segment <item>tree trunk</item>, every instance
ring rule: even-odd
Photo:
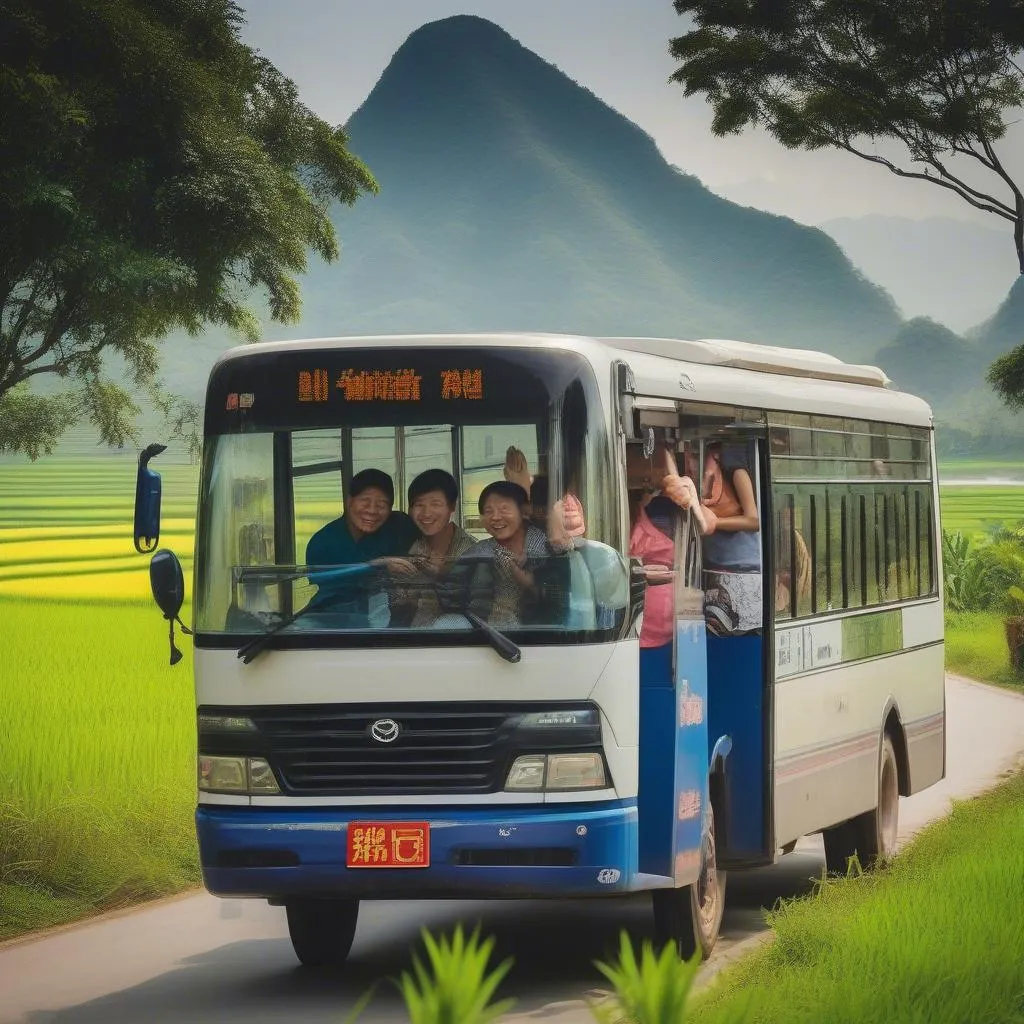
[[[1017,675],[1024,674],[1024,617],[1019,616],[1005,618],[1004,626],[1011,670]]]
[[[1014,239],[1016,251],[1018,257],[1019,273],[1024,276],[1024,195],[1018,193],[1016,199],[1015,207],[1016,217],[1014,224]]]

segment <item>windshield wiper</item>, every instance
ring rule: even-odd
[[[251,663],[268,645],[272,638],[309,612],[320,611],[342,601],[351,601],[353,596],[350,592],[340,591],[317,601],[315,597],[309,603],[268,630],[254,638],[238,649],[237,656],[246,664]],[[340,567],[336,569],[295,575],[290,579],[307,578],[312,582],[319,579],[334,579],[358,575],[371,571],[374,567],[366,563]]]
[[[353,599],[350,592],[340,591],[319,601],[314,600],[298,611],[284,619],[265,632],[255,637],[238,649],[237,656],[246,664],[251,663],[269,644],[273,638],[308,612],[324,610],[341,601]],[[506,636],[474,613],[463,608],[458,613],[463,615],[471,626],[486,637],[491,647],[505,660],[513,664],[521,662],[521,649]],[[311,582],[317,579],[335,579],[357,575],[371,571],[374,567],[365,563],[304,574],[296,574],[292,578],[308,578]]]
[[[475,629],[485,635],[493,649],[505,660],[513,664],[518,663],[521,659],[521,650],[513,641],[475,614],[467,610],[460,611]]]

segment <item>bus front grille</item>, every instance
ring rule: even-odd
[[[503,788],[514,746],[513,737],[520,715],[505,709],[447,705],[443,710],[394,706],[369,709],[352,705],[345,707],[262,708],[252,714],[259,730],[262,746],[284,792],[294,795],[460,794],[497,792]]]

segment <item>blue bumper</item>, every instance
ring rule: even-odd
[[[196,822],[205,887],[216,896],[278,898],[303,895],[337,895],[381,899],[497,897],[513,898],[606,895],[631,891],[637,883],[637,810],[635,800],[591,804],[563,804],[536,807],[442,808],[319,808],[198,806]],[[347,830],[351,821],[430,821],[430,867],[409,869],[346,867]]]

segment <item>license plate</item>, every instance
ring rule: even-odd
[[[429,834],[429,822],[353,822],[348,825],[346,865],[350,868],[428,868],[430,861]]]

